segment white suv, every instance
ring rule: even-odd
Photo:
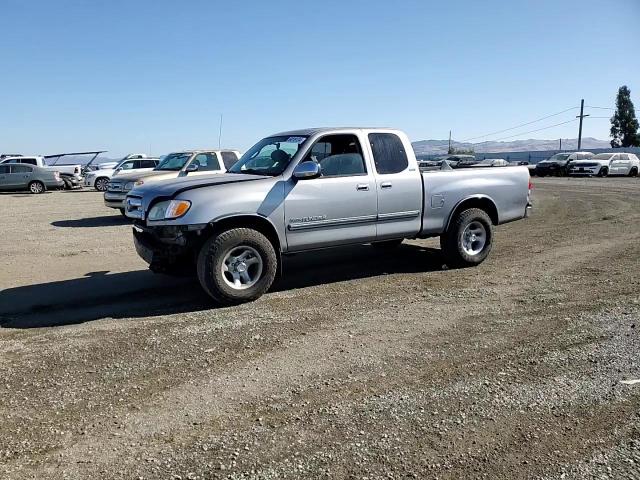
[[[103,168],[87,173],[84,180],[84,186],[89,187],[93,187],[97,190],[103,192],[107,190],[108,183],[113,176],[121,172],[129,173],[151,171],[159,164],[159,158],[143,158],[137,159],[125,158],[113,168]]]
[[[640,170],[640,160],[635,154],[627,153],[620,153],[616,155],[620,158],[612,160],[609,170],[609,175],[622,175],[636,177]]]
[[[600,153],[587,160],[581,160],[571,163],[569,173],[572,176],[597,176],[604,177],[609,175],[612,162],[621,159],[620,154],[616,153]]]

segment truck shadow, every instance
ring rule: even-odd
[[[104,216],[92,217],[70,220],[53,221],[50,225],[57,227],[74,228],[103,227],[125,225],[131,225],[131,220],[120,215],[106,215]]]
[[[109,318],[137,318],[203,311],[217,308],[203,291],[195,278],[189,277],[178,278],[154,274],[147,270],[120,273],[94,272],[86,274],[83,278],[6,289],[0,292],[0,328],[32,328],[67,325]],[[392,274],[437,271],[442,270],[442,259],[439,250],[412,245],[404,245],[391,251],[381,251],[368,246],[359,246],[301,254],[285,258],[284,265],[285,277],[272,287],[272,292],[294,290],[318,285]]]

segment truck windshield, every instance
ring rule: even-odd
[[[191,153],[171,153],[165,157],[162,162],[154,169],[160,171],[178,171],[182,169],[187,162],[191,156]]]
[[[280,175],[288,165],[293,157],[308,138],[308,136],[276,136],[263,139],[251,148],[229,169],[229,173],[241,173],[272,176]]]

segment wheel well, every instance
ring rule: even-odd
[[[259,216],[249,215],[240,215],[224,218],[210,223],[207,229],[209,234],[215,233],[233,228],[251,228],[258,231],[267,237],[274,246],[275,249],[279,256],[281,251],[281,247],[279,238],[274,226],[265,218]]]
[[[497,208],[491,199],[484,197],[477,197],[473,198],[470,198],[463,201],[455,208],[451,215],[447,224],[447,231],[452,220],[460,213],[465,210],[472,208],[477,208],[485,211],[489,216],[493,224],[497,225],[499,221]]]
[[[250,228],[258,231],[267,237],[274,247],[278,261],[278,268],[277,277],[282,277],[282,255],[281,244],[275,227],[266,219],[262,217],[253,215],[239,215],[221,219],[210,223],[207,228],[203,238],[208,238],[215,233],[234,228]]]

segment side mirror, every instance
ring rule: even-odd
[[[306,161],[298,164],[295,169],[293,173],[293,177],[299,180],[311,179],[319,177],[321,174],[321,170],[319,164],[313,161]]]
[[[199,169],[199,165],[195,162],[188,165],[185,171],[188,173],[189,172],[194,172],[198,170]]]

